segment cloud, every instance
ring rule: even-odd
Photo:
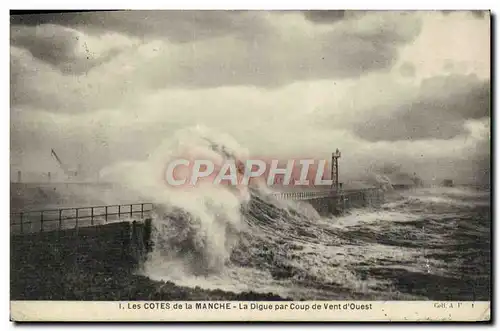
[[[489,17],[482,19],[477,19],[468,12],[458,11],[448,15],[443,15],[433,12],[423,12],[419,14],[422,20],[422,29],[420,35],[411,43],[404,45],[400,51],[400,66],[403,61],[410,63],[415,67],[416,79],[423,79],[442,75],[444,71],[449,73],[466,75],[473,74],[484,79],[490,78],[491,48],[490,34],[491,26]]]
[[[74,29],[51,24],[44,24],[33,27],[18,25],[11,26],[11,34],[10,39],[11,45],[26,49],[36,58],[47,63],[56,68],[65,74],[81,74],[112,59],[117,54],[138,43],[121,35],[108,33],[97,36],[91,36]]]
[[[11,106],[29,106],[54,112],[77,112],[104,107],[111,105],[115,106],[119,105],[119,94],[126,91],[126,82],[118,80],[114,82],[102,78],[106,71],[95,71],[91,69],[84,75],[68,75],[56,69],[50,64],[35,57],[27,49],[12,46],[10,50],[11,57],[10,62],[10,86]],[[120,71],[115,77],[119,78]],[[122,70],[123,75],[127,70]],[[114,77],[110,74],[109,79]]]
[[[450,75],[430,78],[423,81],[420,87],[420,92],[415,98],[387,106],[384,112],[373,112],[358,122],[354,124],[353,130],[359,137],[371,141],[384,140],[388,141],[430,139],[450,139],[464,133],[464,121],[468,119],[481,119],[490,115],[490,82],[480,80],[473,76]]]
[[[71,19],[58,20],[74,27],[66,28],[51,24],[40,25],[33,27],[13,26],[11,45],[28,49],[33,56],[54,66],[65,72],[77,74],[89,71],[98,66],[112,67],[106,63],[116,61],[121,64],[119,57],[131,59],[135,70],[126,77],[133,84],[139,81],[154,88],[173,87],[201,88],[234,85],[252,85],[271,88],[303,80],[357,77],[371,71],[389,70],[398,58],[398,46],[410,42],[419,34],[420,21],[417,16],[398,13],[367,14],[354,20],[346,20],[332,26],[324,27],[312,23],[299,13],[283,14],[271,12],[135,12],[106,12],[71,14]],[[155,45],[155,47],[127,48],[127,44],[137,45],[123,36],[123,43],[114,46],[109,42],[115,38],[109,31],[124,33],[147,34],[152,38],[141,41],[142,45]],[[88,60],[88,54],[96,52],[100,55]],[[83,29],[80,40],[76,39],[78,29]],[[93,45],[81,39],[94,40]],[[40,23],[41,19],[27,22]],[[110,45],[106,50],[103,45]],[[116,65],[115,70],[122,69]],[[44,19],[51,22],[55,19]]]
[[[257,157],[271,156],[279,158],[302,157],[328,158],[333,148],[341,148],[342,154],[342,178],[357,178],[371,166],[390,160],[402,166],[402,171],[421,173],[423,167],[426,173],[421,175],[427,178],[437,175],[452,174],[458,158],[465,165],[474,154],[484,155],[487,151],[478,149],[478,142],[488,140],[487,129],[480,120],[472,120],[462,134],[449,140],[427,139],[416,141],[382,141],[370,142],[358,137],[345,124],[338,127],[318,127],[312,123],[316,118],[311,112],[311,107],[317,99],[340,97],[332,92],[328,82],[305,83],[301,82],[276,90],[264,90],[247,87],[233,87],[199,90],[165,89],[138,94],[133,105],[96,111],[71,114],[58,114],[30,108],[15,108],[11,121],[12,140],[17,145],[12,150],[13,154],[23,153],[40,155],[40,160],[45,157],[50,159],[50,148],[55,148],[68,163],[75,165],[81,163],[90,171],[97,171],[107,165],[124,160],[145,159],[150,152],[180,129],[200,124],[234,137],[242,145]],[[338,112],[336,118],[339,123],[349,123],[351,115],[347,112]],[[22,160],[14,166],[29,167]]]
[[[126,20],[113,23],[107,15],[100,16],[101,23],[91,15],[72,14],[56,21],[17,21],[11,29],[19,29],[11,41],[11,152],[13,169],[51,169],[50,149],[54,148],[65,162],[75,167],[79,163],[94,174],[107,165],[126,160],[145,159],[150,152],[180,129],[200,124],[230,135],[257,156],[329,158],[330,152],[338,147],[342,150],[341,169],[342,178],[356,178],[370,167],[391,160],[407,173],[417,172],[426,179],[435,176],[477,177],[489,156],[489,81],[485,67],[484,45],[467,54],[460,52],[473,36],[480,47],[483,43],[484,23],[471,17],[469,22],[456,15],[437,15],[439,19],[422,18],[419,13],[369,13],[340,19],[331,24],[317,24],[298,12],[232,12],[224,14],[235,24],[210,30],[210,19],[178,21],[162,32],[154,20],[133,33],[133,24]],[[450,70],[448,76],[442,76],[442,58],[456,68],[464,59],[469,73],[480,67],[482,74],[478,77]],[[448,41],[449,33],[457,28],[470,34],[460,33],[460,42]],[[440,45],[439,59],[434,58],[428,45]],[[202,25],[210,31],[194,35],[192,27]],[[86,60],[83,40],[95,56]],[[422,23],[426,26],[426,35],[419,34]],[[71,39],[75,35],[80,37],[78,44]],[[142,24],[135,15],[131,21]],[[92,65],[80,67],[90,61]]]
[[[334,23],[341,20],[345,19],[349,15],[350,11],[340,10],[309,10],[303,12],[304,16],[309,20],[316,23]]]
[[[227,35],[246,37],[265,32],[266,28],[265,12],[253,11],[223,11],[209,10],[205,11],[195,10],[135,10],[131,11],[105,11],[83,12],[41,14],[11,16],[11,24],[18,24],[35,26],[46,24],[55,24],[96,33],[103,31],[110,31],[143,39],[165,39],[172,43],[181,43],[190,42]]]
[[[467,10],[469,11],[465,11],[473,17],[477,19],[482,19],[489,16],[490,15],[490,11],[486,10]],[[447,15],[459,13],[464,12],[463,10],[441,10],[441,12],[443,15]]]

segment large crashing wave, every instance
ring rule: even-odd
[[[145,267],[146,271],[168,260],[173,269],[196,274],[201,274],[215,272],[223,268],[247,223],[244,211],[247,210],[251,194],[247,187],[233,187],[202,182],[195,187],[171,187],[165,183],[164,173],[166,165],[172,160],[179,158],[188,159],[210,159],[221,165],[226,158],[245,159],[249,152],[229,136],[199,126],[179,131],[174,137],[164,142],[145,162],[130,162],[118,164],[102,172],[105,179],[120,183],[125,192],[154,203],[156,207],[154,219],[154,233],[155,249]]]
[[[147,275],[160,274],[165,277],[175,278],[184,275],[206,275],[220,273],[231,260],[241,265],[251,265],[253,255],[261,252],[252,252],[257,241],[263,243],[267,241],[263,236],[285,234],[300,240],[302,234],[300,228],[320,217],[310,205],[276,200],[267,187],[236,187],[206,183],[202,183],[194,187],[171,187],[164,182],[163,172],[167,163],[176,158],[192,159],[196,158],[209,159],[220,165],[227,158],[240,160],[248,158],[248,151],[230,137],[202,127],[196,127],[179,131],[173,138],[166,141],[144,162],[131,162],[119,164],[105,171],[107,180],[118,182],[132,196],[138,196],[155,204],[155,214],[153,220],[153,231],[154,249],[144,266],[144,271]]]
[[[180,132],[166,142],[145,162],[118,165],[108,171],[135,195],[152,202],[157,206],[154,218],[154,249],[141,271],[152,279],[171,280],[181,285],[241,291],[249,290],[270,291],[287,296],[318,299],[367,297],[393,299],[414,298],[396,290],[390,278],[365,277],[369,271],[376,275],[381,265],[399,266],[412,272],[427,273],[429,269],[438,276],[445,272],[443,263],[423,255],[421,246],[432,244],[440,250],[442,226],[449,226],[448,222],[433,221],[428,212],[430,205],[434,212],[451,207],[448,203],[443,206],[443,198],[453,198],[452,212],[462,207],[462,191],[448,189],[442,192],[419,190],[402,194],[395,201],[389,201],[379,210],[359,209],[336,219],[322,218],[306,203],[277,200],[265,188],[247,187],[236,189],[226,186],[201,185],[194,188],[171,188],[164,183],[163,172],[166,162],[178,157],[193,156],[222,161],[228,157],[245,159],[247,152],[230,137],[202,128],[191,128]],[[428,203],[432,197],[440,206]],[[476,195],[473,191],[465,191],[469,195]],[[378,177],[377,182],[386,182]]]

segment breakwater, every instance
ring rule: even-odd
[[[373,188],[365,188],[367,189],[350,190],[335,192],[337,191],[318,191],[292,192],[276,193],[275,197],[280,200],[288,200],[303,201],[309,203],[321,216],[335,215],[339,215],[351,209],[357,208],[378,207],[384,202],[384,192],[381,190]]]
[[[113,293],[104,292],[92,293],[93,289],[116,290],[119,298],[127,297],[126,291],[117,279],[132,279],[137,271],[141,269],[150,252],[154,249],[152,235],[154,225],[152,221],[154,206],[148,203],[100,206],[56,209],[15,213],[11,214],[11,299],[74,299],[83,298],[96,299],[113,298]],[[309,203],[321,214],[339,214],[351,208],[377,206],[384,198],[377,190],[347,191],[340,194],[324,193],[299,193],[276,196],[277,199],[298,200]],[[149,280],[140,280],[146,282],[148,288],[152,286]],[[134,284],[134,291],[141,286]],[[117,284],[107,284],[108,280]],[[263,216],[255,215],[258,219]]]
[[[124,222],[105,224],[99,226],[67,229],[52,231],[18,234],[11,234],[10,241],[11,260],[10,260],[11,298],[19,300],[26,299],[75,299],[79,297],[76,287],[84,288],[88,297],[98,299],[103,293],[89,293],[93,288],[97,289],[110,279],[111,275],[128,275],[136,271],[141,266],[147,255],[152,250],[151,231],[151,219],[147,219],[141,222]]]

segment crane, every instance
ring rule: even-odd
[[[57,154],[54,149],[51,149],[51,154],[58,163],[61,168],[67,177],[70,178],[76,177],[78,174],[78,172],[73,170],[69,170],[67,166],[65,166]]]

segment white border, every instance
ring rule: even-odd
[[[494,7],[494,1],[483,0],[467,1],[435,1],[431,0],[413,1],[383,1],[349,0],[323,1],[319,0],[301,1],[268,1],[264,0],[246,1],[232,1],[228,0],[206,1],[195,0],[173,1],[154,1],[150,0],[144,1],[103,1],[95,0],[66,2],[68,1],[44,1],[42,6],[40,6],[40,1],[29,0],[13,2],[12,9],[31,9],[35,8],[54,9],[80,9],[84,8],[95,9],[356,9],[360,10],[371,9],[429,10],[442,9],[456,10],[469,9],[481,9],[485,10]]]
[[[416,1],[384,1],[354,0],[320,1],[316,0],[302,1],[292,1],[272,2],[268,0],[238,1],[214,1],[186,0],[173,2],[144,0],[140,1],[126,0],[105,1],[99,0],[75,1],[70,2],[64,1],[18,1],[2,2],[8,4],[10,9],[80,9],[84,8],[101,9],[121,8],[134,9],[283,9],[418,9],[490,9],[495,13],[499,13],[499,0],[449,1],[424,0]],[[2,89],[2,103],[6,108],[0,112],[2,117],[0,122],[4,125],[4,129],[0,131],[0,139],[2,146],[2,154],[1,171],[3,183],[1,187],[2,199],[2,210],[9,210],[9,177],[8,173],[9,161],[9,85],[10,77],[2,81],[4,85]],[[8,323],[9,299],[9,277],[7,263],[9,263],[9,238],[8,231],[4,231],[3,248],[1,252],[3,264],[1,310],[3,314],[2,323],[9,328],[13,328],[12,323]],[[2,63],[5,68],[1,71],[8,75],[9,69],[9,49],[7,45],[2,53]],[[2,40],[6,41],[9,37],[9,18],[7,13],[2,23]],[[274,327],[307,329],[307,325],[298,326],[287,325]],[[415,327],[425,327],[432,330],[440,325],[424,325]],[[494,238],[498,238],[498,224],[495,228]],[[144,329],[144,326],[132,325],[133,329]],[[90,326],[93,330],[104,328],[103,326]],[[374,325],[364,325],[356,327],[370,328]],[[498,96],[498,83],[493,93]],[[495,44],[498,44],[498,34],[495,33]],[[495,198],[494,205],[499,202],[498,194]],[[398,325],[394,326],[403,329],[407,325]],[[176,328],[180,326],[169,325],[168,328]],[[479,326],[467,325],[467,329]],[[495,154],[499,153],[497,145],[495,149]],[[187,327],[198,328],[197,325],[181,327]],[[113,327],[122,329],[123,325]],[[497,266],[494,260],[492,266]],[[381,325],[378,327],[387,327],[387,325]],[[498,60],[497,53],[494,60]],[[498,181],[494,181],[495,188]],[[61,325],[57,327],[70,327]],[[40,329],[43,326],[35,326]],[[496,131],[495,126],[491,129]],[[212,326],[213,329],[219,326]]]

